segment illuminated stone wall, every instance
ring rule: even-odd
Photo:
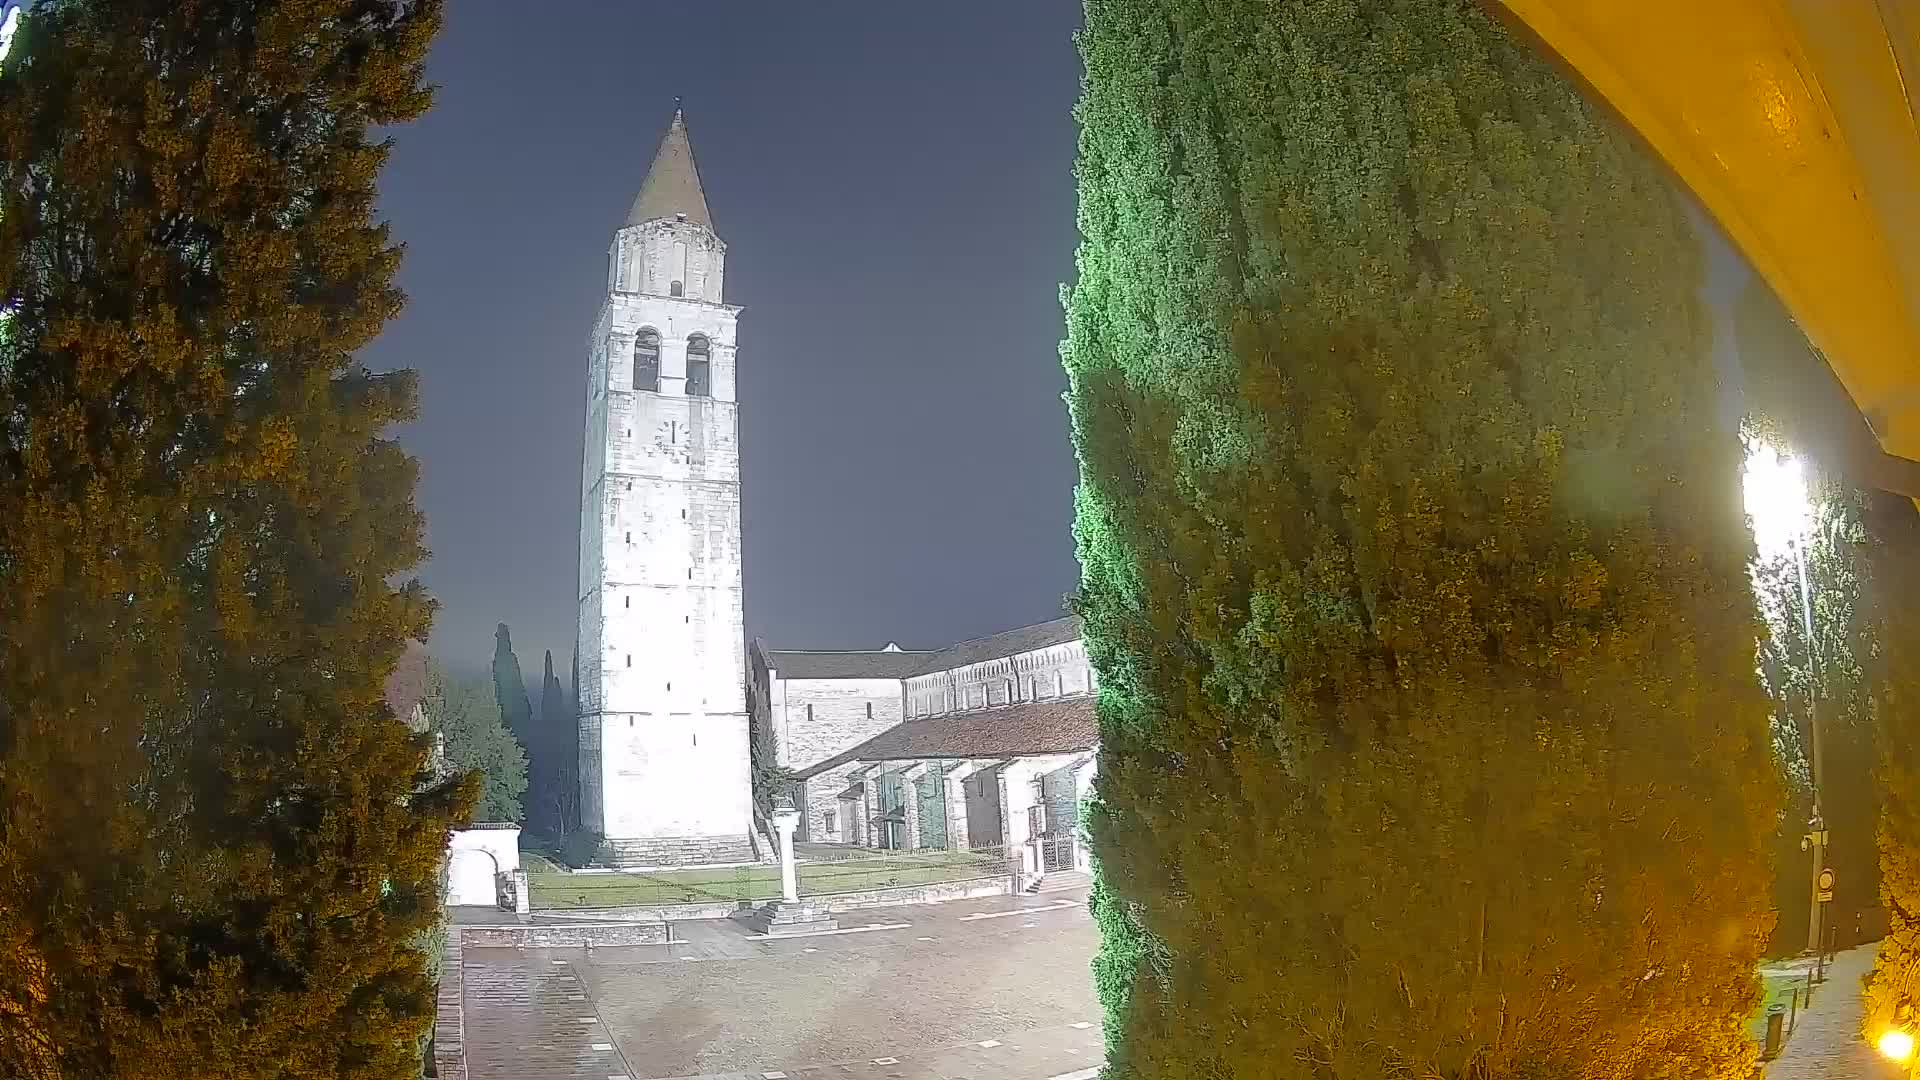
[[[603,833],[627,861],[724,861],[752,857],[746,841],[752,828],[742,600],[738,435],[734,377],[736,309],[721,302],[725,246],[707,225],[656,219],[620,229],[609,257],[608,293],[589,340],[590,372],[581,523],[580,632],[583,814],[587,828]],[[660,335],[658,391],[635,390],[634,341],[647,330]],[[688,396],[687,343],[698,334],[710,343],[711,396]]]

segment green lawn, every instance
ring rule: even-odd
[[[1774,1004],[1780,1004],[1785,1010],[1790,1021],[1793,1015],[1792,992],[1797,987],[1803,986],[1805,981],[1804,975],[1770,974],[1761,975],[1764,986],[1763,1000],[1757,1010],[1749,1019],[1748,1028],[1756,1042],[1764,1042],[1767,1009]]]
[[[618,873],[573,873],[538,855],[525,853],[522,860],[528,872],[531,905],[537,909],[576,908],[768,899],[778,898],[781,886],[779,867],[760,865],[724,869]],[[804,862],[798,867],[802,897],[991,876],[1004,872],[999,856],[976,852],[930,852],[923,854],[877,855],[822,862]]]

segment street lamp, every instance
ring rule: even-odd
[[[1802,628],[1807,642],[1809,674],[1808,726],[1812,813],[1801,847],[1811,855],[1809,950],[1817,956],[1824,954],[1824,898],[1830,895],[1820,879],[1825,868],[1830,836],[1822,814],[1823,770],[1817,677],[1819,664],[1814,635],[1806,547],[1814,516],[1803,466],[1798,458],[1780,452],[1760,439],[1749,437],[1743,471],[1743,502],[1752,522],[1756,545],[1761,558],[1793,557],[1801,601]]]

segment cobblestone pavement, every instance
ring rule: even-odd
[[[674,929],[688,940],[670,945],[593,949],[466,949],[464,964],[465,1044],[471,1080],[660,1080],[664,1078],[922,1080],[1045,1080],[1093,1075],[1103,1053],[1089,965],[1098,938],[1081,895],[1055,893],[865,911],[842,918],[839,933],[781,939],[756,938],[732,923],[682,923]]]
[[[1872,967],[1875,946],[1869,945],[1839,953],[1829,967],[1825,983],[1815,989],[1812,1005],[1799,1014],[1795,1028],[1780,1057],[1765,1067],[1765,1080],[1900,1080],[1904,1071],[1880,1057],[1861,1035],[1863,1008],[1861,997],[1862,979]]]

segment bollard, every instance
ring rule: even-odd
[[[1790,1007],[1786,1033],[1790,1038],[1797,1024],[1797,1014],[1800,1009],[1800,990],[1797,986],[1790,990]]]
[[[1762,1054],[1763,1059],[1771,1060],[1779,1056],[1783,1043],[1783,1031],[1785,1016],[1784,1007],[1777,1003],[1767,1007],[1765,1036]]]

